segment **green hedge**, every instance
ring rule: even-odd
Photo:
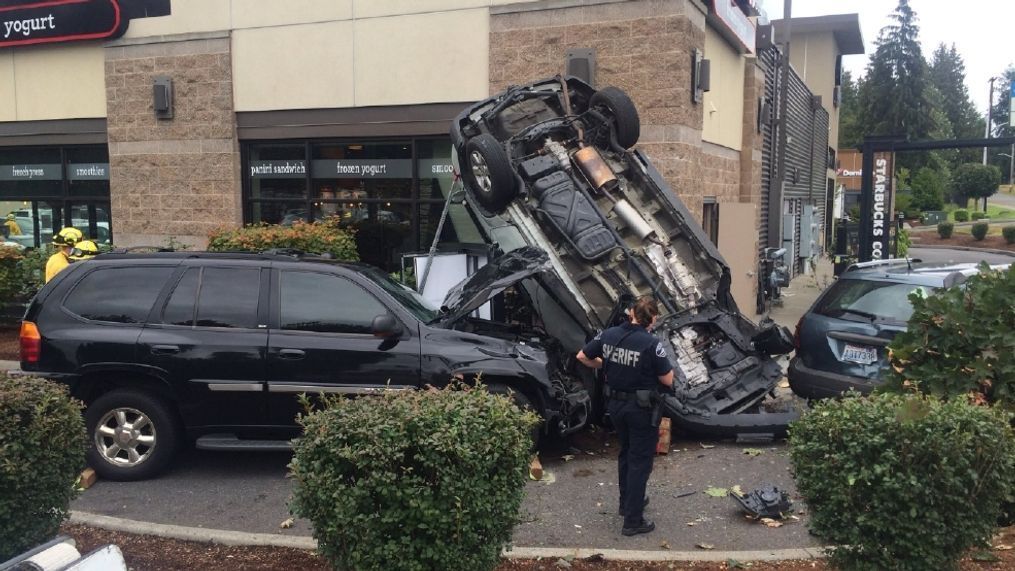
[[[970,214],[968,210],[964,209],[959,209],[954,211],[954,221],[959,222],[964,222],[970,220]]]
[[[954,229],[954,224],[951,222],[940,222],[937,227],[938,235],[943,239],[947,239],[951,237]]]
[[[240,251],[259,252],[275,248],[284,248],[301,250],[308,253],[331,254],[336,260],[351,261],[359,261],[355,239],[350,231],[337,227],[337,221],[326,220],[318,222],[297,222],[290,226],[259,224],[251,225],[241,228],[224,229],[213,232],[209,237],[208,251]]]
[[[510,541],[523,495],[531,444],[530,429],[539,421],[533,413],[520,411],[508,397],[465,387],[389,393],[374,398],[326,399],[324,409],[299,418],[305,435],[294,443],[295,455],[290,467],[295,481],[292,514],[311,520],[321,554],[337,569],[401,571],[447,570],[476,571],[493,569],[498,563],[501,550]]]
[[[18,268],[19,262],[23,259],[20,251],[16,248],[8,246],[0,246],[0,301],[7,301],[13,299],[18,296],[21,292],[22,285]]]
[[[854,394],[843,399],[824,401],[790,427],[790,455],[798,490],[807,502],[813,532],[827,542],[838,546],[829,555],[834,566],[848,570],[876,570],[917,571],[955,569],[959,558],[971,547],[989,545],[1003,502],[1012,491],[1015,468],[1015,439],[1010,424],[1011,416],[998,409],[971,405],[963,399],[946,402],[927,396],[880,394],[861,399]]]
[[[971,220],[976,221],[984,219],[988,217],[987,213],[978,211],[971,213]]]
[[[68,513],[70,501],[76,495],[75,482],[85,464],[86,438],[80,403],[70,398],[64,386],[36,378],[8,376],[6,372],[0,372],[0,500],[0,561],[4,561],[53,537]]]
[[[1015,225],[1010,225],[1002,228],[1002,234],[1005,239],[1007,244],[1015,244]]]
[[[982,241],[986,236],[989,230],[989,224],[985,222],[978,222],[974,223],[971,229],[971,233],[976,241]]]

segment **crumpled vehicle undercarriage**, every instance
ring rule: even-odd
[[[740,313],[730,293],[730,268],[679,199],[640,150],[630,150],[640,134],[639,116],[631,100],[619,89],[608,87],[598,91],[577,79],[559,77],[513,88],[464,110],[453,122],[452,138],[466,190],[466,200],[488,241],[503,250],[537,249],[547,253],[546,272],[531,276],[524,286],[540,310],[549,305],[556,307],[553,318],[542,317],[545,329],[569,351],[577,351],[584,340],[626,318],[624,310],[639,296],[653,295],[664,311],[653,332],[669,343],[676,377],[675,394],[664,398],[665,412],[681,427],[695,432],[719,435],[751,433],[782,434],[796,413],[765,414],[756,411],[784,374],[781,366],[773,357],[793,350],[788,330],[769,322],[759,327]],[[561,364],[565,374],[580,377],[590,374],[571,360]],[[592,379],[594,399],[601,399],[601,378]]]

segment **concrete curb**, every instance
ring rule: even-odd
[[[921,245],[919,242],[913,242],[910,246],[910,250],[915,249],[941,249],[963,251],[967,251],[982,252],[1013,257],[1015,257],[1015,252],[1011,251],[986,248],[978,248],[962,246],[957,246],[930,244]]]
[[[744,562],[751,561],[805,560],[824,557],[824,548],[809,548],[749,551],[696,551],[692,552],[577,548],[543,548],[515,547],[504,552],[503,557],[510,559],[578,559],[599,555],[608,560],[632,561],[724,561],[731,559]],[[69,522],[114,531],[182,540],[236,546],[253,546],[282,547],[309,550],[315,550],[318,544],[313,538],[302,536],[295,537],[270,534],[252,533],[151,523],[77,511],[71,511]]]
[[[20,362],[14,361],[0,360],[0,371],[16,370],[20,369]]]

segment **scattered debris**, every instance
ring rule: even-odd
[[[583,558],[581,561],[590,563],[595,562],[600,562],[605,561],[605,556],[601,553],[597,553]]]
[[[676,498],[681,498],[690,496],[695,494],[696,492],[695,490],[691,490],[686,492],[678,493],[673,496]]]
[[[697,523],[697,522],[686,522],[686,524],[688,527],[692,527],[698,524]]]
[[[707,444],[703,443],[699,443],[699,446],[703,449],[710,449],[715,448],[715,445]]]
[[[1001,551],[1006,551],[1010,550],[1015,549],[1015,546],[1010,545],[1006,544],[1000,544],[992,546],[994,550]]]
[[[540,482],[548,485],[556,482],[555,475],[551,472],[547,472],[544,473],[542,478]]]
[[[81,491],[88,489],[96,482],[97,477],[94,469],[89,467],[84,469],[79,476],[77,488]]]
[[[704,550],[712,550],[716,547],[712,544],[704,543],[699,543],[695,545],[697,547]]]
[[[739,497],[743,497],[744,493],[741,488],[740,485],[735,485],[729,489],[730,493],[734,495]]]
[[[531,480],[538,481],[542,480],[544,474],[542,465],[539,459],[538,455],[534,455],[530,463],[529,470],[529,476]]]
[[[567,454],[561,457],[561,458],[564,462],[568,462],[574,459],[576,455],[571,454]]]
[[[279,526],[280,529],[288,529],[292,527],[294,523],[294,518],[287,518],[287,519],[281,522]]]
[[[709,487],[703,492],[707,495],[713,497],[727,497],[729,494],[729,489],[725,488],[713,487]]]
[[[571,563],[566,560],[562,558],[556,561],[555,565],[559,568],[570,568],[572,567]]]
[[[784,524],[775,520],[771,518],[764,517],[759,520],[768,527],[774,528],[778,528],[783,526]]]
[[[754,448],[745,448],[742,453],[753,457],[758,456],[764,453],[764,451],[760,449]]]
[[[727,568],[732,569],[744,569],[750,566],[750,563],[743,563],[737,560],[731,558],[726,561]]]
[[[755,489],[743,496],[733,496],[748,514],[758,518],[766,517],[783,519],[782,513],[789,511],[792,506],[789,494],[774,486],[771,485]]]
[[[668,550],[672,549],[668,542],[664,540],[660,543],[660,547],[663,549]]]
[[[582,529],[582,526],[578,524],[574,524],[574,527],[577,529]]]
[[[776,385],[780,388],[789,388],[790,386],[788,379],[784,379]]]

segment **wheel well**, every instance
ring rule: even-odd
[[[94,401],[103,395],[118,389],[128,389],[147,393],[156,396],[165,401],[181,430],[186,428],[179,410],[177,399],[165,381],[154,377],[135,372],[125,371],[105,371],[86,374],[83,378],[76,396],[85,403],[86,407],[91,405]]]
[[[482,380],[487,386],[495,384],[507,386],[510,389],[518,392],[527,398],[535,408],[538,415],[545,420],[544,416],[545,412],[546,404],[544,397],[528,383],[523,379],[499,377],[487,377]]]

